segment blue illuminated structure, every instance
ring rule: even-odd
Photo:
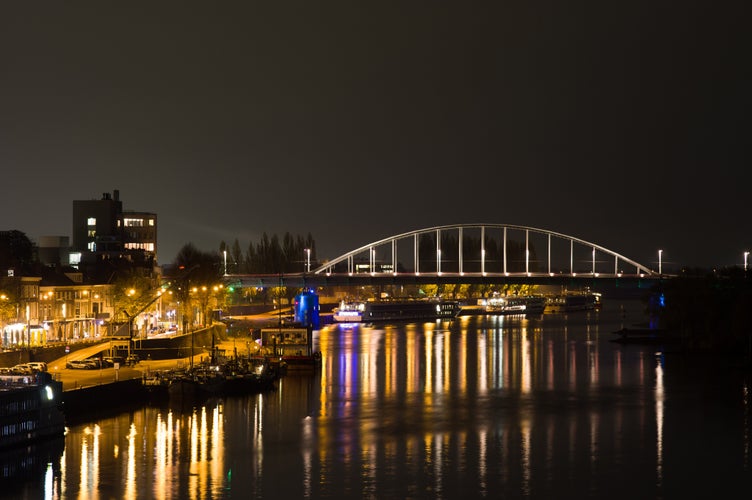
[[[314,329],[318,329],[320,324],[319,311],[319,298],[317,294],[309,290],[306,290],[296,296],[294,304],[294,321],[304,326],[309,327]]]

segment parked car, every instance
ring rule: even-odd
[[[130,366],[134,366],[139,363],[140,359],[138,355],[136,354],[130,354],[126,359],[126,363]]]
[[[11,368],[11,373],[17,375],[30,375],[34,373],[34,369],[26,363],[21,364],[17,364]]]
[[[95,369],[99,369],[105,367],[106,365],[102,359],[98,358],[87,358],[85,361],[92,364]]]
[[[29,365],[32,369],[32,370],[40,372],[44,372],[48,371],[48,367],[46,362],[30,362],[26,364]]]
[[[90,360],[71,360],[66,363],[66,367],[70,369],[95,369],[99,367]]]
[[[104,365],[109,367],[113,367],[115,363],[117,363],[122,366],[125,362],[125,359],[121,356],[108,356],[103,359]]]

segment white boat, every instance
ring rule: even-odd
[[[538,314],[543,313],[546,305],[546,299],[542,296],[502,296],[496,294],[488,299],[480,299],[479,304],[486,314],[509,315],[507,314]]]
[[[338,307],[333,310],[333,317],[334,321],[342,323],[354,323],[362,321],[365,308],[365,303],[360,301],[347,301],[343,300]]]

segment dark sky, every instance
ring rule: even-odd
[[[19,229],[35,240],[44,235],[71,235],[72,199],[95,199],[118,188],[125,208],[159,214],[159,263],[168,263],[187,241],[208,252],[237,239],[243,249],[262,234],[313,234],[320,258],[331,258],[370,242],[410,230],[455,223],[508,223],[552,230],[592,241],[654,268],[659,247],[666,266],[740,266],[744,249],[752,249],[750,214],[750,19],[744,2],[653,1],[536,2],[409,2],[3,2],[0,6],[0,156],[3,191],[0,230]]]

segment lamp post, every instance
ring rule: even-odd
[[[658,265],[659,263],[658,271],[659,275],[662,275],[662,252],[664,251],[659,249],[658,252],[658,259],[659,257]]]

